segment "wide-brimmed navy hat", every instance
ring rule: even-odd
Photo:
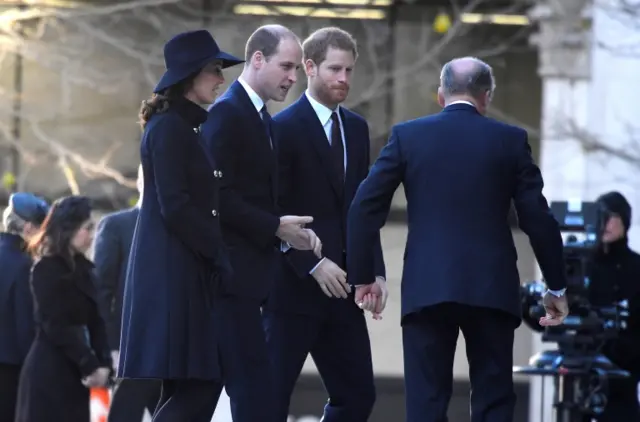
[[[154,90],[155,94],[185,79],[191,75],[199,71],[209,63],[215,60],[221,60],[223,69],[232,66],[245,62],[240,59],[220,50],[216,42],[210,33],[205,30],[197,30],[178,34],[167,42],[164,47],[164,55],[166,70]]]

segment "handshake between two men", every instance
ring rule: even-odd
[[[346,299],[352,290],[347,281],[347,273],[338,265],[328,258],[322,256],[322,242],[312,229],[305,228],[306,224],[313,222],[313,216],[296,216],[289,215],[280,217],[280,225],[276,233],[277,237],[294,249],[303,250],[312,250],[321,261],[311,270],[311,275],[316,281],[326,296]],[[373,284],[355,286],[354,300],[361,309],[371,312],[374,319],[381,319],[388,295],[385,279],[377,277]]]

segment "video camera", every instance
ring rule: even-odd
[[[541,301],[546,288],[542,281],[533,281],[522,285],[521,296],[523,308],[523,319],[526,325],[534,331],[542,333],[542,341],[557,343],[559,349],[543,351],[531,357],[528,367],[515,367],[514,372],[530,375],[553,376],[555,383],[556,420],[566,422],[582,422],[585,415],[596,415],[602,412],[606,403],[608,378],[630,376],[615,365],[600,351],[608,341],[617,337],[619,331],[625,329],[628,315],[627,301],[596,306],[589,301],[589,261],[600,240],[601,233],[608,218],[608,211],[596,202],[564,201],[551,203],[551,211],[558,222],[563,236],[565,273],[567,280],[566,296],[569,306],[569,314],[562,325],[544,328],[537,321],[546,314]]]

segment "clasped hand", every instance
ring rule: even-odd
[[[309,224],[313,221],[313,217],[307,216],[295,216],[289,215],[280,217],[280,225],[276,233],[281,240],[289,244],[292,248],[300,250],[312,250],[318,258],[322,258],[322,243],[313,230],[304,228],[305,224]]]
[[[104,387],[108,384],[111,372],[111,369],[107,367],[99,367],[92,373],[83,379],[82,378],[82,383],[86,388]]]
[[[366,285],[356,286],[355,295],[354,299],[357,305],[363,310],[371,312],[374,319],[378,320],[382,319],[382,312],[384,311],[388,297],[388,292],[386,282],[380,277],[376,277],[376,281],[374,283]]]
[[[569,313],[569,309],[566,296],[564,295],[558,297],[547,291],[543,297],[543,303],[546,313],[545,317],[540,318],[539,323],[542,327],[555,326],[562,324]]]

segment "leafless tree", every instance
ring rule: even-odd
[[[60,0],[53,6],[10,7],[0,11],[0,68],[4,76],[0,82],[0,95],[6,100],[0,102],[0,142],[16,151],[20,158],[21,168],[15,184],[21,189],[31,186],[29,180],[32,169],[59,167],[71,192],[85,191],[89,181],[98,179],[104,181],[99,185],[105,195],[120,195],[123,187],[133,189],[136,183],[127,174],[134,175],[135,164],[130,162],[131,173],[114,158],[130,141],[117,138],[123,133],[116,127],[104,127],[118,123],[86,124],[78,109],[91,100],[86,97],[111,98],[108,108],[121,107],[131,119],[130,124],[135,123],[136,106],[142,98],[135,98],[135,103],[113,101],[113,97],[124,95],[130,97],[150,90],[163,70],[162,45],[171,35],[181,31],[201,27],[210,27],[237,43],[243,44],[250,28],[232,28],[239,18],[230,13],[234,0],[208,2],[215,10],[203,10],[203,0],[142,0],[87,2],[65,2]],[[349,106],[356,107],[393,95],[389,82],[394,81],[396,91],[399,85],[411,83],[411,76],[421,72],[420,87],[429,101],[438,84],[439,68],[448,47],[464,38],[472,28],[459,19],[463,14],[474,12],[487,0],[473,0],[462,8],[453,0],[449,12],[452,24],[442,33],[435,32],[426,14],[418,37],[409,41],[419,53],[415,61],[398,63],[387,47],[394,37],[394,29],[387,21],[330,22],[342,26],[359,25],[360,62],[366,63],[367,85],[353,96]],[[15,57],[55,76],[55,103],[51,103],[51,94],[13,87],[10,76],[14,70]],[[523,33],[473,52],[477,57],[493,57],[509,49]],[[285,24],[299,22],[301,27],[310,27],[299,18],[277,17]],[[374,137],[384,135],[387,122],[377,127]],[[139,134],[130,130],[125,132],[135,139]],[[92,148],[83,148],[83,143],[92,144]],[[61,130],[62,120],[66,130]]]
[[[640,61],[640,3],[634,0],[593,0],[586,6],[592,8],[590,14],[585,18],[584,31],[591,31],[591,44],[585,47],[594,50],[600,49],[617,58],[628,58],[629,60]],[[573,119],[558,115],[554,124],[550,127],[553,132],[553,137],[559,139],[569,139],[577,141],[585,153],[607,163],[612,157],[633,167],[640,169],[640,126],[634,121],[621,122],[624,127],[623,134],[615,135],[621,139],[607,139],[607,136],[598,134],[589,128],[579,124]],[[589,21],[596,11],[604,13],[606,19],[615,23],[628,36],[620,35],[614,42],[608,35],[605,40],[597,30],[597,22]],[[629,32],[636,34],[632,37],[628,37]]]

